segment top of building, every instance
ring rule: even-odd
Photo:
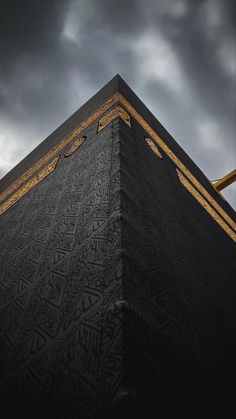
[[[83,134],[83,131],[102,116],[108,110],[118,104],[128,111],[131,116],[146,130],[148,136],[153,137],[164,153],[172,160],[179,171],[190,180],[191,184],[205,197],[212,207],[216,209],[218,213],[229,214],[231,218],[236,219],[235,213],[231,207],[215,189],[212,184],[186,153],[133,91],[119,75],[116,75],[100,90],[63,123],[7,174],[0,181],[0,206],[5,202],[12,197],[14,193],[35,175],[42,168],[51,160],[59,155],[62,150],[77,136]]]

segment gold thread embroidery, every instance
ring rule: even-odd
[[[154,153],[155,154],[160,158],[162,159],[163,158],[162,155],[155,144],[154,143],[150,138],[146,137],[145,140],[151,149]]]
[[[4,200],[8,196],[37,171],[52,158],[54,157],[67,145],[77,136],[81,134],[81,132],[88,128],[97,119],[113,105],[118,102],[118,93],[109,99],[77,127],[63,138],[60,142],[47,153],[19,178],[14,182],[5,190],[0,194],[0,202]]]
[[[236,230],[236,224],[230,217],[214,199],[187,168],[180,160],[170,149],[160,137],[138,113],[126,99],[119,93],[118,99],[121,104],[127,109],[131,116],[133,116],[136,120],[146,131],[162,149],[175,164],[194,185],[201,193],[211,204],[221,215],[234,230]]]
[[[65,157],[69,157],[70,156],[77,151],[84,142],[86,138],[87,137],[81,137],[75,141],[66,153],[65,156]]]
[[[100,131],[113,121],[115,119],[119,117],[130,127],[131,127],[131,124],[130,117],[127,113],[122,107],[118,106],[115,107],[115,108],[110,111],[104,116],[101,118],[98,124],[98,132]]]
[[[59,157],[55,159],[50,163],[41,171],[35,176],[31,179],[21,188],[7,200],[0,206],[0,215],[2,214],[8,209],[15,203],[24,196],[33,188],[39,183],[53,171],[55,170]]]
[[[5,190],[0,195],[0,202],[8,196],[47,162],[58,153],[78,135],[83,131],[111,107],[118,102],[122,104],[126,109],[146,131],[150,136],[193,184],[210,203],[233,229],[236,230],[236,223],[231,218],[199,182],[179,159],[170,149],[154,130],[149,125],[125,98],[119,93],[117,93],[110,98],[76,128],[60,141],[58,145],[41,158],[38,162],[13,183]]]
[[[176,169],[179,179],[181,183],[194,197],[203,207],[211,216],[222,228],[236,243],[236,235],[234,232],[228,225],[212,207],[202,196],[187,179],[178,169]]]

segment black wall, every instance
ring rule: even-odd
[[[88,137],[79,150],[69,158],[64,157],[66,149],[62,151],[57,169],[0,217],[0,357],[1,395],[9,418],[22,411],[30,417],[68,418],[121,417],[128,413],[132,417],[140,412],[151,418],[150,410],[156,408],[155,418],[163,405],[168,412],[169,403],[174,397],[180,411],[188,405],[188,400],[197,401],[209,398],[209,387],[216,392],[229,384],[235,368],[235,300],[236,294],[235,275],[236,271],[235,244],[230,238],[180,183],[174,165],[163,152],[163,160],[154,154],[144,140],[146,133],[132,117],[132,129],[121,120],[116,120],[97,134],[97,122],[82,134]],[[122,80],[116,78],[113,87],[109,84],[96,100],[100,101],[118,88],[152,122],[152,116]],[[175,145],[178,155],[211,192],[212,188],[201,173],[179,146]],[[165,141],[175,144],[168,133],[163,131]],[[12,178],[23,169],[19,166],[11,173]],[[226,203],[222,203],[230,214],[235,215]],[[156,120],[156,131],[160,124]]]

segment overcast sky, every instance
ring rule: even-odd
[[[219,178],[236,167],[236,123],[234,117],[236,110],[236,62],[235,31],[236,13],[233,0],[40,0],[2,0],[0,12],[0,179],[5,174],[117,73],[121,75],[183,148],[211,180]],[[236,209],[236,184],[224,189],[224,195]]]

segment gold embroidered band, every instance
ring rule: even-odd
[[[46,177],[52,172],[55,170],[59,157],[55,159],[50,163],[41,171],[35,176],[31,179],[21,188],[0,206],[0,215],[2,214],[15,203],[25,195]]]
[[[109,110],[110,107],[119,102],[127,111],[143,128],[155,142],[165,153],[181,171],[191,182],[195,187],[206,199],[229,225],[236,231],[236,224],[230,216],[226,212],[194,176],[158,135],[133,107],[120,93],[117,93],[109,99],[77,127],[60,141],[54,148],[45,155],[32,167],[0,194],[0,202],[10,195],[15,190],[46,163],[54,157],[67,145],[72,141],[83,131],[87,128],[102,115]],[[128,120],[124,122],[128,123]]]
[[[131,124],[130,117],[126,111],[121,107],[120,106],[116,106],[115,108],[108,112],[105,116],[101,118],[98,124],[98,132],[100,131],[113,121],[115,119],[119,117],[130,127],[131,127]]]
[[[28,170],[19,178],[15,181],[5,190],[0,194],[0,202],[4,200],[8,196],[23,183],[49,161],[54,157],[59,154],[62,149],[72,141],[86,129],[94,122],[105,112],[113,105],[118,102],[118,98],[119,94],[117,93],[108,100],[93,113],[77,127],[68,134],[54,147],[39,160],[37,161],[35,165]]]
[[[162,159],[162,155],[155,144],[154,143],[150,138],[146,137],[145,140],[154,153],[155,154],[160,158]]]
[[[87,137],[81,137],[75,141],[66,153],[65,156],[65,157],[69,157],[70,156],[77,151],[84,142],[86,138]]]
[[[119,94],[119,101],[126,109],[129,113],[143,128],[150,136],[161,148],[166,154],[193,184],[210,203],[219,213],[236,232],[236,224],[231,218],[215,200],[187,168],[180,160],[170,149],[165,143],[159,136],[149,125],[133,107],[123,96]]]
[[[182,184],[194,197],[203,207],[211,216],[234,241],[236,242],[236,235],[234,232],[228,225],[212,207],[202,196],[187,179],[178,169],[176,169],[179,179]]]

